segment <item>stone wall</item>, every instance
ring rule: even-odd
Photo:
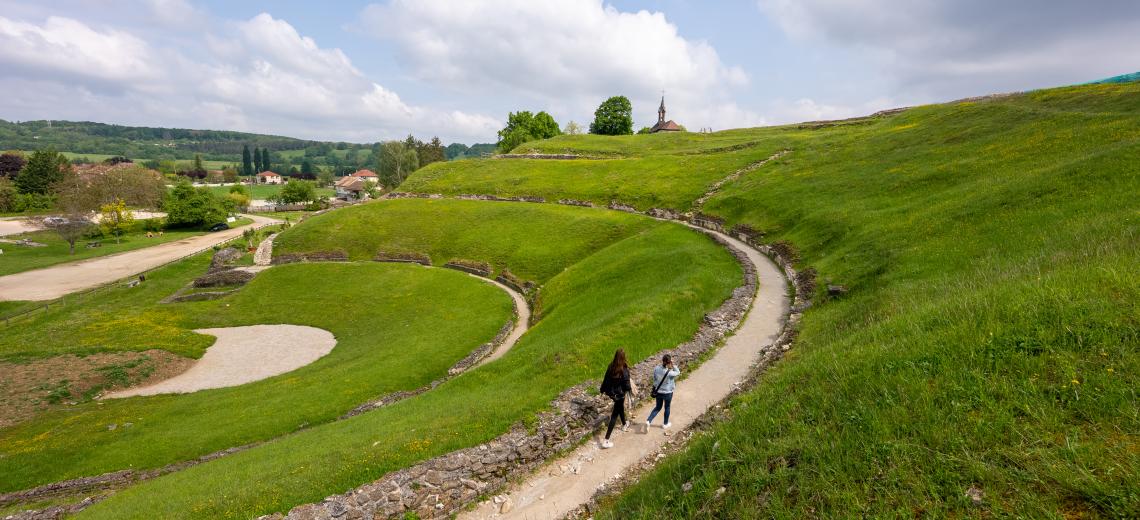
[[[315,251],[317,252],[295,253],[290,253],[277,256],[273,258],[272,263],[274,265],[311,261],[349,261],[348,254],[343,251]]]
[[[414,263],[426,266],[432,266],[431,258],[427,254],[411,252],[396,252],[380,251],[374,256],[373,260],[379,262]]]
[[[453,259],[445,264],[444,267],[469,273],[481,277],[489,277],[493,271],[488,263],[461,259]]]

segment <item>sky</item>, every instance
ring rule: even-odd
[[[311,139],[359,142],[438,136],[446,142],[492,142],[512,110],[547,111],[563,124],[571,120],[587,127],[599,103],[616,94],[632,100],[635,129],[655,123],[662,93],[670,118],[692,130],[716,130],[858,116],[888,108],[946,101],[973,96],[1074,84],[1140,70],[1140,2],[1133,0],[673,0],[388,0],[323,2],[228,0],[0,0],[0,120],[86,120],[117,124],[248,131]]]

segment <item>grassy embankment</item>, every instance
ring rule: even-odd
[[[369,255],[378,250],[417,250],[441,258],[456,257],[488,261],[544,283],[540,320],[505,357],[462,375],[425,394],[343,421],[319,426],[216,461],[129,488],[80,515],[93,518],[246,518],[314,501],[439,454],[483,442],[507,431],[512,424],[531,417],[567,386],[597,376],[616,347],[625,347],[636,360],[690,338],[704,313],[720,304],[740,281],[740,268],[728,253],[707,238],[678,226],[614,212],[551,206],[444,201],[401,200],[359,206],[316,217],[282,235],[278,241],[285,252],[325,250],[329,244],[352,245],[352,255]],[[424,236],[423,231],[433,228],[440,230]]]
[[[46,247],[32,247],[0,243],[0,248],[4,249],[3,258],[4,262],[0,264],[0,276],[46,267],[58,264],[94,258],[153,246],[204,234],[202,230],[165,230],[161,236],[147,237],[141,221],[137,221],[133,231],[124,235],[117,241],[111,235],[90,239],[82,239],[76,243],[74,254],[69,254],[69,245],[55,233],[50,231],[38,231],[2,237],[11,240],[27,239],[46,245]],[[251,219],[243,218],[228,225],[238,227],[252,223]],[[99,247],[90,248],[86,245],[92,242],[100,243]]]
[[[852,290],[837,300],[817,295],[818,306],[807,313],[795,349],[750,392],[732,402],[730,418],[668,460],[600,514],[599,518],[715,517],[724,518],[958,517],[1019,516],[1038,518],[1140,517],[1140,317],[1140,205],[1140,83],[1052,89],[994,101],[922,107],[865,124],[788,134],[795,152],[775,164],[747,175],[706,204],[708,212],[767,231],[769,240],[787,240],[801,249],[802,263]],[[971,488],[981,492],[979,505],[966,495]]]
[[[766,133],[759,134],[734,131],[718,134],[661,134],[615,137],[593,136],[564,136],[541,142],[524,143],[516,152],[534,149],[552,153],[570,152],[609,158],[603,159],[549,160],[531,159],[475,159],[434,163],[416,172],[398,189],[426,193],[460,194],[471,193],[504,196],[541,196],[552,202],[562,198],[585,200],[604,205],[616,200],[644,210],[654,207],[689,210],[693,200],[703,194],[709,186],[732,172],[764,159],[783,148],[786,140],[773,138]]]
[[[311,264],[279,266],[264,272],[236,294],[217,301],[170,304],[156,303],[205,269],[209,255],[202,255],[153,273],[140,288],[111,290],[83,304],[55,308],[0,331],[0,357],[17,360],[36,355],[158,349],[198,358],[214,340],[191,329],[276,323],[304,324],[333,332],[338,344],[330,354],[309,365],[283,375],[237,387],[173,395],[86,402],[59,412],[49,412],[0,432],[0,491],[12,491],[64,479],[129,468],[151,468],[196,457],[218,450],[267,439],[332,420],[359,404],[384,393],[417,388],[446,374],[450,366],[496,334],[512,313],[511,300],[498,289],[457,272],[387,264]],[[108,425],[129,422],[134,426],[108,430]]]

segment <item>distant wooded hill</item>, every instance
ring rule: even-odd
[[[121,155],[134,159],[157,160],[189,160],[200,154],[204,160],[240,163],[243,146],[266,148],[285,157],[303,157],[320,162],[320,158],[330,158],[329,163],[344,159],[350,150],[370,151],[376,147],[374,143],[367,144],[305,140],[281,136],[231,131],[126,126],[91,122],[59,121],[35,121],[13,122],[0,120],[0,149],[38,150],[51,147],[57,150],[85,154]],[[481,155],[494,149],[494,144],[477,144],[470,146],[454,142],[445,149],[447,159]]]

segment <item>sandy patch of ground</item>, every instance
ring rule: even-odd
[[[187,393],[202,390],[235,386],[264,379],[291,371],[309,364],[329,353],[335,346],[336,340],[330,332],[312,327],[293,325],[255,325],[251,326],[205,329],[199,329],[194,332],[215,336],[217,340],[191,368],[180,375],[155,384],[106,394],[103,398],[117,398],[168,393]]]
[[[38,230],[38,228],[27,223],[21,218],[13,218],[9,219],[0,219],[0,236],[14,235]]]
[[[86,356],[64,355],[18,363],[0,361],[0,429],[29,419],[39,413],[76,404],[90,399],[106,389],[142,385],[171,378],[187,370],[195,361],[161,350],[150,350],[142,352],[99,353]]]

